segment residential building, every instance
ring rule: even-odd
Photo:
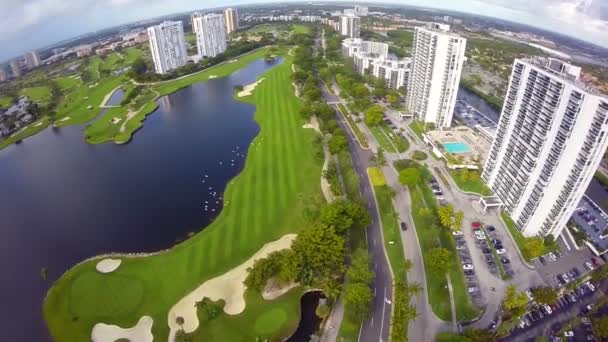
[[[392,89],[399,89],[407,86],[410,73],[411,73],[412,58],[405,58],[398,60],[388,59],[383,57],[379,57],[372,61],[371,65],[373,76],[384,80],[387,86]]]
[[[181,21],[166,21],[158,25],[147,28],[149,39],[151,52],[156,72],[160,74],[164,74],[170,71],[186,64],[188,59],[183,29],[183,25]]]
[[[239,29],[239,23],[238,10],[235,8],[226,8],[224,11],[224,19],[226,27],[226,34],[229,34]]]
[[[88,57],[88,56],[92,55],[94,50],[94,46],[90,44],[86,44],[75,47],[74,49],[76,52],[78,58]]]
[[[9,63],[13,77],[20,77],[22,74],[21,65],[20,67],[19,61],[15,59],[15,60],[10,61],[10,63]]]
[[[302,16],[298,16],[298,20],[302,21],[303,22],[316,22],[321,21],[321,17],[320,16],[310,15],[300,15]]]
[[[340,31],[341,35],[346,36],[350,38],[359,38],[360,34],[360,17],[353,14],[349,14],[347,15],[341,16],[341,29]]]
[[[424,27],[415,28],[413,47],[413,61],[412,70],[408,84],[408,90],[406,102],[408,107],[417,118],[427,123],[433,123],[439,128],[446,128],[451,126],[452,118],[458,91],[462,69],[465,58],[466,39],[450,32],[448,25],[434,23]]]
[[[496,134],[481,177],[504,205],[504,209],[514,221],[518,230],[526,237],[535,236],[559,235],[574,212],[585,192],[608,146],[608,98],[580,80],[581,68],[552,58],[515,59]]]
[[[381,56],[388,57],[389,46],[386,43],[369,41],[362,40],[361,38],[347,38],[342,41],[342,50],[343,54],[349,57],[353,57],[354,53],[361,52],[372,53],[377,54]]]
[[[356,15],[355,10],[356,9],[344,9],[343,12],[344,15]]]
[[[354,14],[361,17],[363,16],[367,16],[368,14],[368,7],[366,6],[359,5],[355,5],[354,8]]]
[[[25,54],[25,58],[27,67],[31,69],[41,65],[41,60],[39,55],[37,51],[33,50],[33,51],[28,52]]]
[[[226,38],[227,37],[226,30],[226,25],[223,15],[215,14],[207,14],[202,16],[198,16],[193,19],[193,29],[197,37],[197,46],[199,57],[214,57],[225,51],[227,47]]]

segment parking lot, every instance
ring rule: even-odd
[[[594,256],[592,252],[587,247],[583,247],[578,250],[566,254],[562,254],[558,252],[546,254],[533,261],[540,275],[545,281],[549,285],[555,288],[561,287],[572,281],[583,276],[590,271],[591,268],[595,268],[604,262],[602,259]]]
[[[601,236],[608,233],[608,215],[600,208],[589,197],[584,196],[579,203],[579,205],[572,217],[578,227],[584,230],[586,234],[592,241],[595,247],[600,253],[608,249],[608,239],[601,239]]]
[[[488,128],[491,130],[496,130],[497,124],[491,120],[486,116],[465,102],[461,100],[457,100],[454,112],[456,119],[461,122],[465,125],[469,127],[473,128],[478,125]]]

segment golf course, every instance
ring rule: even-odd
[[[194,291],[213,283],[224,275],[232,273],[262,250],[304,229],[306,208],[320,198],[321,163],[310,148],[315,134],[313,130],[302,128],[305,123],[299,114],[301,100],[295,96],[291,78],[293,59],[284,48],[276,51],[284,60],[267,71],[250,95],[237,99],[256,106],[255,119],[261,131],[250,145],[244,169],[228,185],[223,197],[224,208],[215,220],[185,241],[165,251],[148,255],[131,256],[116,254],[111,257],[122,261],[116,269],[106,273],[100,272],[97,266],[104,257],[90,259],[73,267],[52,285],[44,302],[43,313],[52,338],[56,341],[90,341],[94,330],[101,325],[115,325],[124,329],[138,326],[141,318],[144,326],[152,320],[151,332],[155,341],[166,341],[176,320],[170,321],[170,313],[179,302]],[[195,340],[214,341],[222,339],[228,341],[282,340],[294,331],[299,319],[299,299],[304,289],[297,287],[277,298],[267,301],[257,292],[245,290],[243,294],[245,305],[241,312],[229,310],[229,301],[212,299],[227,310],[212,319],[205,318],[204,310],[197,310],[198,324],[195,331],[184,330]],[[134,110],[140,110],[130,118],[131,124],[123,133],[96,128],[97,124],[107,126],[114,116],[126,115],[124,108],[114,108],[86,129],[87,141],[97,143],[112,140],[122,141],[139,128],[146,115],[154,111],[156,98],[212,78],[227,76],[260,58],[268,51],[264,48],[185,78],[148,86],[150,100],[140,102]],[[120,78],[109,78],[99,85],[99,94],[88,91],[89,99],[99,105],[108,92],[124,83]],[[84,111],[79,116],[66,116],[65,125],[86,121],[90,114]],[[70,106],[82,108],[80,96]],[[125,339],[106,337],[100,341]],[[290,244],[282,244],[279,248],[286,248]]]

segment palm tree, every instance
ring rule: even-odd
[[[410,282],[412,283],[408,283],[407,286],[406,290],[407,290],[410,296],[415,296],[419,294],[422,290],[423,289],[420,283],[416,282]]]
[[[452,225],[453,207],[450,205],[445,205],[447,206],[443,206],[439,207],[438,211],[438,215],[440,223],[444,228],[448,228],[449,229]]]
[[[458,231],[459,231],[462,229],[462,225],[464,217],[464,213],[461,211],[459,211],[455,213],[454,218],[454,229]]]
[[[408,272],[413,266],[413,264],[411,260],[409,259],[405,259],[403,264],[403,268],[405,272]]]
[[[419,315],[416,308],[413,304],[410,304],[405,310],[405,315],[404,315],[407,321],[412,321],[416,319]]]

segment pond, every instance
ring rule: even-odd
[[[219,213],[223,205],[221,196],[227,184],[243,168],[249,144],[260,130],[254,119],[255,106],[235,101],[233,97],[234,85],[252,83],[265,71],[282,60],[269,63],[259,60],[228,77],[196,84],[158,100],[159,107],[146,121],[131,143],[124,145],[107,144],[90,146],[84,142],[82,125],[57,129],[48,129],[16,145],[0,151],[0,187],[3,199],[0,208],[0,223],[3,235],[0,244],[0,266],[3,271],[3,280],[0,284],[2,299],[2,316],[9,319],[0,320],[4,341],[45,341],[50,340],[42,318],[41,309],[44,295],[54,280],[75,264],[94,255],[111,252],[149,252],[167,248],[209,224]],[[44,281],[43,268],[49,269]]]
[[[317,316],[316,311],[317,308],[321,299],[325,297],[323,293],[319,291],[312,291],[304,294],[301,299],[301,312],[299,324],[294,334],[286,340],[289,342],[306,342],[310,341],[310,337],[318,331],[321,322],[321,318]]]

